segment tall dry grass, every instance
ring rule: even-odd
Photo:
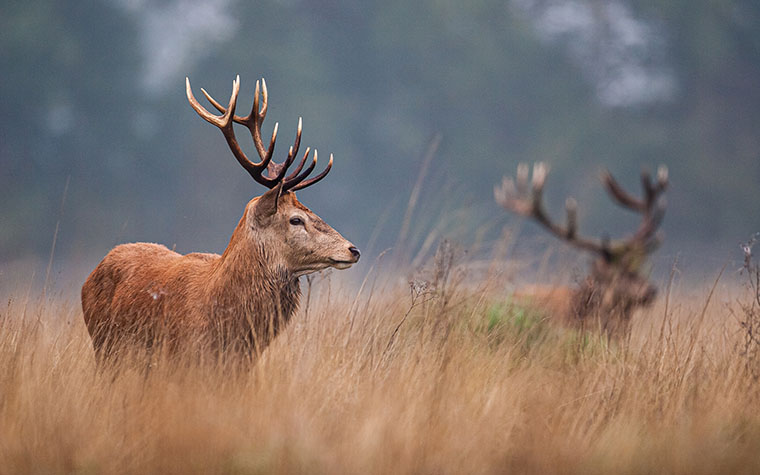
[[[717,288],[711,296],[710,282],[696,293],[678,290],[662,296],[656,306],[637,315],[630,342],[608,343],[597,336],[560,328],[528,309],[512,307],[496,276],[477,278],[456,264],[454,254],[441,253],[410,286],[404,277],[386,270],[371,273],[360,292],[328,275],[311,279],[308,304],[252,368],[230,368],[229,362],[155,356],[148,368],[139,353],[124,355],[115,366],[97,370],[77,302],[10,300],[0,315],[0,473],[480,473],[760,473],[760,382],[753,377],[754,361],[741,349],[744,339],[735,315],[741,315],[742,290]]]

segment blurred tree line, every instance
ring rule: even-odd
[[[304,117],[304,142],[337,157],[329,179],[301,193],[307,204],[361,247],[371,241],[375,250],[393,244],[422,157],[433,135],[443,137],[426,179],[424,203],[414,218],[420,236],[449,214],[468,230],[483,226],[496,231],[511,219],[492,202],[491,187],[521,161],[547,160],[553,168],[547,191],[557,214],[565,195],[574,193],[580,202],[583,231],[618,233],[630,228],[635,216],[618,225],[617,212],[602,198],[596,175],[605,166],[636,192],[640,168],[668,164],[673,184],[665,226],[669,249],[730,249],[760,227],[755,210],[760,176],[760,4],[750,0],[608,0],[418,1],[274,0],[253,2],[182,0],[5,1],[0,8],[0,261],[49,253],[56,224],[60,223],[57,254],[94,264],[115,243],[136,240],[158,241],[181,250],[223,250],[247,199],[263,191],[235,163],[219,132],[197,117],[184,98],[184,76],[225,103],[235,74],[242,75],[240,108],[249,108],[255,79],[265,76],[271,93],[267,130],[280,121],[279,158],[291,139],[299,115]]]

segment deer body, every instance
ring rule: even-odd
[[[552,319],[557,320],[564,324],[572,324],[574,295],[576,290],[568,286],[554,286],[528,285],[520,288],[514,291],[511,296],[511,301],[522,307],[527,307],[538,310],[543,314]]]
[[[518,302],[537,307],[566,324],[588,328],[598,328],[611,337],[625,336],[629,331],[633,310],[650,305],[656,297],[657,289],[644,275],[647,257],[658,247],[661,239],[655,234],[664,216],[665,204],[662,196],[668,184],[667,168],[660,167],[656,182],[644,171],[641,178],[645,196],[640,199],[628,194],[608,172],[601,176],[606,189],[616,203],[642,215],[642,221],[638,229],[628,238],[615,241],[578,236],[576,222],[576,203],[572,198],[566,201],[567,222],[564,227],[551,220],[543,206],[542,195],[548,169],[543,163],[534,165],[532,187],[528,187],[528,169],[526,165],[519,165],[516,180],[506,177],[500,186],[494,187],[495,200],[507,210],[533,219],[553,234],[594,257],[589,274],[577,287],[537,288],[523,289],[512,296]]]
[[[621,336],[628,333],[633,313],[636,309],[650,304],[656,296],[657,288],[640,278],[623,279],[619,277],[612,280],[603,279],[592,273],[575,287],[567,286],[544,286],[538,285],[521,287],[512,294],[512,300],[519,305],[534,308],[540,311],[552,320],[569,327],[592,329],[599,329],[610,336]]]
[[[152,338],[159,335],[171,341],[184,338],[210,337],[209,344],[258,345],[263,349],[289,319],[297,308],[300,295],[298,275],[288,270],[285,263],[276,261],[264,251],[264,244],[244,239],[247,216],[243,215],[224,255],[200,253],[181,255],[157,244],[141,243],[124,244],[113,249],[94,270],[83,286],[82,299],[85,321],[97,348],[107,343],[106,339],[129,337]]]
[[[82,304],[85,321],[97,355],[109,354],[116,344],[135,343],[149,347],[158,340],[176,348],[192,342],[222,349],[238,349],[244,352],[263,350],[290,319],[298,306],[300,294],[299,277],[329,267],[344,269],[358,261],[360,253],[353,245],[298,201],[293,191],[309,185],[324,177],[330,166],[317,177],[304,181],[316,163],[316,157],[304,173],[300,173],[308,157],[308,149],[297,170],[285,178],[285,172],[297,153],[301,130],[300,123],[297,138],[285,162],[278,164],[271,162],[274,134],[268,152],[262,151],[262,162],[254,164],[238,149],[232,151],[254,178],[270,188],[265,194],[249,201],[223,255],[196,253],[181,255],[157,244],[137,243],[120,245],[111,250],[89,276],[82,288]],[[221,119],[228,142],[233,118],[237,122],[241,119],[233,115],[240,80],[235,81],[230,105]],[[254,107],[257,131],[266,109],[266,88],[262,113],[258,109],[258,84]],[[188,82],[188,97],[195,108]],[[202,108],[201,116],[210,121],[202,112],[217,120]],[[259,176],[265,168],[269,176]]]

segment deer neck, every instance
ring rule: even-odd
[[[600,298],[602,290],[601,284],[590,276],[584,279],[574,291],[571,300],[570,318],[577,320],[584,320],[587,316],[595,311],[600,305]]]
[[[283,323],[288,321],[298,306],[300,295],[300,288],[297,276],[288,270],[282,259],[273,253],[267,251],[266,245],[261,242],[252,242],[244,227],[246,219],[244,215],[232,236],[229,244],[215,266],[208,284],[209,302],[215,308],[212,313],[225,320],[244,324],[265,335],[274,336]]]
[[[614,291],[614,286],[619,284],[608,275],[599,275],[593,272],[581,284],[576,290],[573,300],[573,311],[576,317],[580,319],[584,319],[592,315],[601,317],[607,320],[618,318],[622,318],[626,319],[630,315],[633,304],[629,299],[617,297]]]

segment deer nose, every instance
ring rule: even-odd
[[[360,253],[359,249],[353,246],[352,246],[348,248],[353,258],[357,261],[359,260],[361,254]]]

